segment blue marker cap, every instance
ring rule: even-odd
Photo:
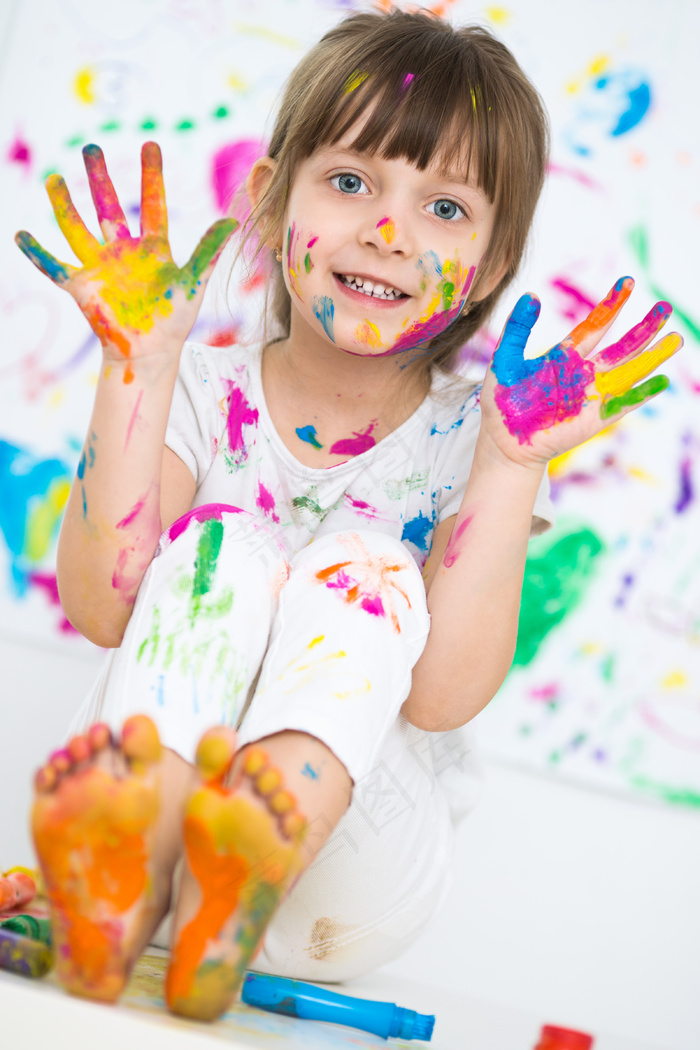
[[[434,1015],[424,1015],[391,1003],[379,1002],[342,995],[310,984],[280,977],[249,973],[244,980],[241,997],[246,1004],[274,1012],[303,1019],[323,1021],[342,1024],[370,1032],[385,1038],[397,1037],[409,1040],[416,1039],[427,1041],[431,1039],[435,1021]]]

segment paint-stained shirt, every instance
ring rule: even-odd
[[[197,482],[193,507],[213,502],[229,504],[262,516],[277,532],[290,557],[316,537],[353,528],[376,529],[401,540],[422,569],[429,554],[435,525],[459,511],[470,471],[480,424],[479,386],[462,384],[457,392],[450,378],[437,374],[425,399],[403,425],[363,452],[331,468],[311,468],[299,462],[281,440],[267,410],[261,380],[262,346],[217,348],[188,342],[183,351],[165,442],[189,468]],[[534,507],[533,532],[540,532],[554,520],[546,477]]]

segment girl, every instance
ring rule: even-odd
[[[85,147],[85,162],[105,244],[88,232],[56,175],[46,183],[58,222],[82,267],[60,263],[23,232],[18,244],[36,265],[75,298],[102,343],[104,357],[89,431],[61,533],[58,570],[62,602],[71,621],[92,641],[115,650],[79,719],[83,729],[39,771],[32,829],[51,900],[60,979],[74,993],[113,1001],[170,905],[178,869],[166,1002],[175,1013],[213,1019],[229,1006],[256,951],[257,967],[300,978],[331,980],[357,975],[399,954],[429,920],[447,889],[453,816],[464,810],[470,745],[460,730],[496,693],[513,656],[527,537],[551,519],[545,479],[547,460],[583,442],[668,385],[663,376],[641,381],[682,344],[673,334],[647,349],[671,311],[663,302],[613,346],[595,349],[632,290],[631,278],[621,279],[591,315],[554,349],[533,360],[523,356],[539,303],[525,295],[512,310],[481,391],[453,377],[457,352],[487,317],[518,266],[546,168],[546,121],[538,96],[508,51],[482,28],[455,29],[428,14],[355,14],[325,36],[291,75],[266,157],[255,163],[246,184],[253,210],[245,232],[271,270],[266,337],[260,347],[215,349],[185,343],[214,263],[236,226],[230,218],[214,224],[182,270],[170,258],[160,154],[153,142],[143,146],[141,235],[132,238],[97,146]]]

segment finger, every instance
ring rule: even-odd
[[[596,367],[600,364],[613,366],[639,350],[645,349],[657,333],[665,324],[673,309],[670,304],[662,301],[656,304],[641,322],[635,326],[619,340],[602,351],[595,358]]]
[[[506,323],[493,357],[491,367],[500,385],[513,386],[533,370],[534,362],[524,360],[524,352],[531,331],[539,315],[541,306],[540,301],[529,293],[522,296],[517,302]]]
[[[239,224],[237,220],[229,217],[219,220],[212,225],[201,239],[188,261],[182,269],[181,274],[187,286],[187,297],[192,297],[205,286],[224,247]]]
[[[597,372],[595,378],[596,389],[604,398],[621,396],[636,383],[650,374],[662,363],[672,356],[683,344],[683,338],[677,333],[669,333],[655,344],[652,348],[642,353],[628,361],[608,371]]]
[[[596,345],[614,321],[630,295],[634,287],[634,281],[630,276],[619,279],[603,300],[595,307],[583,322],[576,326],[564,342],[571,346],[575,347],[582,356],[586,356]]]
[[[153,236],[167,240],[168,232],[167,213],[162,172],[162,160],[160,148],[153,142],[148,142],[143,145],[141,154],[142,166],[141,207],[141,232],[143,236]]]
[[[106,240],[129,237],[130,233],[126,219],[107,171],[102,151],[97,145],[91,144],[84,147],[83,156],[92,196],[101,230]]]
[[[59,286],[64,284],[77,272],[77,268],[71,266],[57,259],[43,248],[38,243],[27,231],[19,231],[15,237],[15,241],[19,248],[42,273]]]
[[[608,420],[619,414],[625,414],[669,387],[669,380],[664,374],[652,377],[638,386],[630,389],[620,396],[611,398],[603,403],[600,409],[600,418]]]
[[[65,181],[59,175],[51,175],[47,179],[45,184],[57,222],[68,243],[78,259],[84,264],[89,264],[95,260],[99,252],[101,245],[86,227],[71,200]]]

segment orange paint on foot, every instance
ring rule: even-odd
[[[243,766],[243,776],[259,796],[259,804],[240,791],[240,781],[232,791],[211,780],[193,793],[187,805],[184,826],[185,851],[189,868],[200,887],[201,901],[198,911],[179,931],[166,978],[165,999],[173,1013],[210,1020],[220,1015],[232,1002],[268,923],[287,886],[300,871],[299,848],[306,821],[294,810],[294,797],[284,790],[281,773],[269,764],[266,753],[257,747],[249,751]],[[198,755],[198,764],[203,772],[202,756]]]

